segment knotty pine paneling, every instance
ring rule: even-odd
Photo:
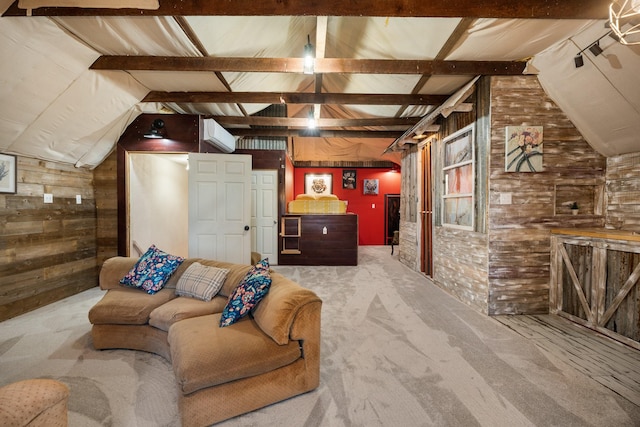
[[[93,186],[93,172],[68,165],[18,156],[18,165],[17,194],[0,194],[0,295],[0,321],[22,314],[97,285],[96,242],[96,209]],[[53,204],[43,204],[43,193],[53,193]],[[75,204],[78,193],[82,198],[82,204]]]
[[[562,111],[544,92],[535,76],[491,77],[491,147],[489,156],[488,259],[488,314],[526,314],[547,313],[549,304],[550,252],[550,228],[604,227],[604,217],[598,190],[604,186],[606,165],[606,159],[592,149]],[[508,173],[504,172],[505,140],[505,126],[543,125],[544,139],[543,173]],[[575,199],[584,209],[579,215],[573,216],[564,204]],[[511,195],[511,204],[500,204],[503,193]]]

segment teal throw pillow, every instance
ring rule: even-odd
[[[251,268],[230,296],[221,316],[220,327],[223,327],[231,325],[247,315],[262,299],[268,293],[272,281],[269,272],[269,263],[267,258],[265,258]]]
[[[184,260],[183,257],[172,255],[162,251],[152,244],[149,249],[145,252],[128,273],[120,281],[122,285],[138,288],[143,290],[150,294],[154,294],[162,289],[172,274]]]

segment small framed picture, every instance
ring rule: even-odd
[[[342,188],[345,189],[356,189],[357,175],[357,171],[355,170],[343,170],[342,177]]]
[[[17,170],[17,163],[16,156],[12,155],[4,154],[0,154],[0,193],[16,194]]]
[[[543,165],[543,126],[507,126],[505,131],[506,135],[505,152],[505,172],[539,172],[544,170]]]
[[[363,194],[368,195],[377,195],[379,192],[379,180],[377,179],[364,179],[363,190]]]

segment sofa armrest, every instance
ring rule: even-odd
[[[134,266],[138,259],[133,257],[113,257],[104,261],[99,276],[99,285],[102,290],[105,290],[122,287],[119,282],[130,270]]]
[[[300,339],[290,335],[293,329],[294,323],[303,323],[297,326],[298,329],[304,329],[304,319],[298,319],[300,310],[307,305],[311,303],[319,303],[317,306],[319,312],[322,301],[312,290],[306,289],[289,279],[278,273],[271,272],[272,283],[269,292],[253,311],[253,317],[258,326],[277,343],[282,345],[288,343],[289,339]]]

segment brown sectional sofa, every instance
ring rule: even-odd
[[[174,273],[163,289],[153,295],[120,285],[119,281],[132,267],[138,259],[129,257],[115,257],[105,261],[100,274],[100,287],[108,292],[89,312],[95,349],[125,348],[156,353],[172,363],[179,389],[179,407],[183,427],[206,426],[268,405],[314,389],[319,385],[321,300],[316,294],[275,272],[270,273],[272,281],[269,292],[249,316],[232,325],[219,328],[220,316],[229,296],[252,266],[192,258],[186,259]],[[229,269],[224,285],[217,295],[209,302],[176,295],[175,288],[181,274],[195,261],[204,265]]]

